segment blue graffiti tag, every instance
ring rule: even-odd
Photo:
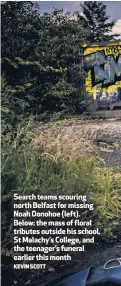
[[[105,87],[110,85],[113,83],[114,85],[117,80],[121,80],[121,55],[118,55],[116,58],[112,55],[105,56],[104,53],[104,51],[99,51],[86,56],[85,57],[85,67],[86,71],[91,70],[91,72],[92,86],[93,86],[100,82],[101,84],[102,82],[102,87]]]

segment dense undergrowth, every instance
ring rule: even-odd
[[[86,194],[89,200],[93,200],[95,204],[95,209],[92,214],[95,224],[98,224],[102,231],[102,235],[113,235],[113,222],[118,220],[120,213],[120,204],[121,174],[116,170],[109,168],[101,168],[99,156],[95,151],[93,144],[87,139],[80,136],[77,126],[73,129],[69,127],[70,122],[66,120],[66,128],[64,132],[59,119],[75,116],[80,116],[85,109],[85,101],[86,97],[84,85],[84,70],[82,52],[82,45],[90,40],[90,30],[81,20],[79,12],[70,17],[70,13],[55,9],[52,13],[40,14],[40,7],[29,1],[3,1],[1,8],[2,18],[2,45],[1,49],[2,59],[1,99],[2,107],[2,252],[11,252],[12,246],[13,210],[13,192],[22,193],[38,192],[44,194],[62,193],[73,194]],[[95,6],[100,10],[100,5],[92,3],[95,16]],[[109,30],[114,25],[113,21],[109,26]],[[105,39],[105,30],[104,33],[102,40]],[[44,124],[44,122],[51,122],[51,124]]]
[[[28,121],[30,123],[21,125],[16,130],[16,135],[14,136],[10,133],[8,137],[3,135],[2,158],[2,252],[11,252],[12,248],[13,209],[13,193],[30,193],[35,192],[43,194],[59,194],[63,193],[70,194],[86,194],[89,201],[93,201],[95,205],[95,209],[91,215],[95,225],[99,225],[103,237],[109,236],[113,236],[114,225],[113,222],[119,219],[121,212],[120,206],[121,202],[121,174],[117,171],[110,168],[100,168],[100,160],[97,153],[93,151],[93,147],[89,145],[88,141],[84,143],[82,139],[80,146],[76,141],[73,140],[73,135],[68,134],[60,136],[53,132],[58,128],[53,127],[49,130],[45,132],[40,129],[39,135],[33,130],[36,124],[32,121]]]

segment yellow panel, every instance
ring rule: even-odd
[[[91,70],[89,66],[87,69],[87,73],[85,83],[86,92],[89,94],[93,95],[93,99],[95,100],[96,98],[97,90],[101,90],[102,94],[104,92],[108,94],[109,92],[109,94],[117,89],[118,87],[121,88],[121,58],[118,66],[119,72],[118,71],[119,80],[112,82],[110,82],[109,86],[107,83],[105,88],[103,84],[103,80],[98,82],[97,83],[92,85],[92,76],[94,77],[94,72],[93,75],[91,74]],[[103,52],[105,57],[112,55],[114,58],[114,62],[117,64],[118,59],[121,54],[121,41],[117,42],[112,42],[114,43],[109,42],[109,43],[103,46],[102,44],[93,44],[90,46],[83,45],[84,51],[84,56],[89,56],[90,54],[94,54],[100,51],[102,51]],[[101,66],[102,70],[104,68],[103,65]],[[106,63],[104,65],[106,68]],[[95,82],[97,81],[93,81],[93,83]],[[111,71],[110,72],[111,74]]]

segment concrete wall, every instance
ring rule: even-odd
[[[111,110],[115,107],[121,107],[121,41],[115,42],[102,43],[96,44],[92,44],[84,47],[84,61],[86,77],[85,78],[85,86],[87,97],[88,109],[111,109]]]

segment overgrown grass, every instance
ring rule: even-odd
[[[18,129],[17,134],[13,141],[9,139],[5,141],[3,145],[2,164],[2,224],[3,230],[2,232],[3,248],[10,247],[10,240],[12,228],[13,208],[13,193],[28,193],[35,192],[43,194],[59,194],[63,193],[72,194],[86,194],[89,201],[92,199],[95,205],[95,209],[92,214],[95,224],[99,225],[104,235],[112,235],[113,225],[113,221],[118,219],[121,214],[121,174],[117,171],[110,168],[100,168],[99,165],[100,160],[97,160],[97,156],[93,155],[92,152],[93,148],[90,146],[88,141],[81,139],[79,143],[75,141],[72,134],[61,134],[60,136],[47,130],[40,133],[39,138],[34,134],[30,125]]]

